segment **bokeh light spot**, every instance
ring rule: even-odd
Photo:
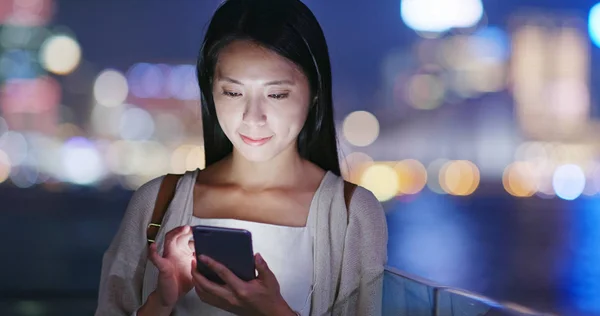
[[[572,164],[566,164],[558,167],[555,171],[552,180],[552,186],[557,196],[565,200],[574,200],[582,194],[585,186],[586,180],[584,172],[579,166]]]
[[[445,164],[441,169],[439,178],[441,187],[448,193],[452,195],[462,196],[466,196],[471,194],[475,191],[479,184],[480,178],[480,174],[478,168],[472,162],[464,160],[459,160],[455,161],[451,161]]]
[[[81,48],[76,40],[66,35],[56,35],[47,39],[42,45],[40,52],[40,60],[43,67],[47,70],[55,74],[62,75],[68,74],[75,70],[81,60]]]
[[[121,104],[126,100],[129,90],[127,81],[123,74],[115,70],[108,69],[100,73],[96,79],[94,86],[94,97],[99,104],[106,106],[116,106]]]
[[[380,163],[376,163],[366,168],[362,174],[361,178],[360,185],[371,191],[379,201],[386,201],[391,199],[398,194],[399,185],[398,178],[394,169],[389,165]]]
[[[345,119],[343,123],[343,132],[344,136],[349,143],[355,146],[363,147],[372,144],[377,138],[379,134],[379,123],[376,117],[372,114],[366,111],[356,111],[349,114]]]

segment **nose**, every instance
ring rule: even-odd
[[[261,100],[257,100],[255,97],[247,102],[244,110],[243,117],[243,122],[250,126],[261,126],[265,125],[267,117]]]

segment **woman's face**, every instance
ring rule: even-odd
[[[305,122],[311,101],[309,83],[302,71],[292,62],[274,52],[248,41],[234,41],[221,50],[216,66],[213,85],[213,95],[218,120],[222,129],[233,145],[236,151],[251,161],[267,161],[288,150],[296,150],[296,140]]]

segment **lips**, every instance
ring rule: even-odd
[[[241,139],[247,144],[253,146],[260,146],[268,142],[272,137],[273,136],[265,137],[251,137],[240,134]]]

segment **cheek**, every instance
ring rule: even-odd
[[[273,121],[277,120],[277,125],[282,128],[295,132],[299,132],[304,125],[306,119],[307,113],[307,109],[303,107],[299,106],[292,106],[279,111],[278,111],[277,115],[273,115]]]
[[[242,113],[240,112],[239,107],[231,106],[224,104],[215,104],[215,108],[218,120],[221,127],[226,134],[230,130],[236,128],[236,124],[237,126],[241,120]]]

